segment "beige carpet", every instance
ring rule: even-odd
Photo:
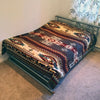
[[[6,61],[0,64],[0,100],[100,100],[100,52],[92,52],[79,63],[67,76],[63,81],[60,86],[56,89],[56,93],[53,95],[50,93],[44,88],[34,80],[31,78],[26,74],[18,68],[15,65],[8,61]]]

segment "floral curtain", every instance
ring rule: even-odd
[[[71,8],[71,13],[72,17],[77,18],[79,19],[77,20],[84,20],[88,22],[89,23],[93,23],[97,22],[98,18],[99,11],[100,5],[100,0],[74,0],[74,4],[72,10]]]

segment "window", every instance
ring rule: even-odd
[[[89,23],[93,23],[97,22],[98,18],[99,11],[100,5],[100,0],[74,0],[73,8],[71,9],[71,13],[72,17],[77,18],[79,19],[77,20],[83,20]]]

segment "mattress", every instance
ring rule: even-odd
[[[19,60],[23,63],[32,68],[38,73],[42,75],[43,75],[44,78],[48,78],[48,77],[52,80],[53,84],[55,84],[59,83],[59,79],[65,76],[68,71],[76,64],[77,64],[79,60],[83,57],[84,53],[90,49],[88,48],[90,48],[95,45],[96,42],[95,35],[92,34],[81,30],[77,28],[70,26],[65,23],[53,20],[54,21],[51,21],[39,28],[31,32],[22,34],[17,36],[12,37],[4,40],[2,44],[2,53],[8,52],[11,55]],[[38,66],[34,66],[34,64],[40,65]]]

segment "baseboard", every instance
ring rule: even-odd
[[[95,48],[96,51],[100,51],[100,45],[96,45]]]
[[[1,63],[7,60],[8,59],[8,55],[6,54],[2,55],[0,55],[0,63]]]

